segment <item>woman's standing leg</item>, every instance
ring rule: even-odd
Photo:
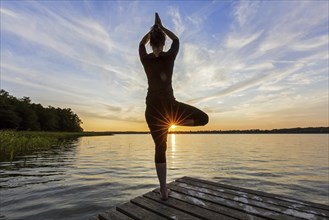
[[[167,140],[168,130],[168,126],[165,122],[164,124],[164,119],[161,119],[159,115],[155,113],[157,112],[149,108],[147,108],[146,113],[146,119],[153,139],[155,144],[155,164],[157,176],[160,184],[161,199],[165,200],[168,199],[168,192],[166,184],[167,169],[166,158]]]
[[[157,126],[150,128],[152,137],[155,143],[155,165],[158,178],[160,185],[161,198],[164,200],[168,199],[168,193],[166,183],[167,169],[166,158],[167,140],[168,128],[163,126],[162,127],[158,126]]]

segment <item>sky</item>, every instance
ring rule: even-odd
[[[85,131],[148,131],[145,119],[145,99],[147,91],[147,79],[138,55],[138,46],[141,39],[154,23],[154,13],[158,11],[164,26],[173,31],[180,39],[180,50],[175,62],[173,81],[174,94],[177,100],[198,107],[209,115],[209,124],[202,127],[177,127],[176,130],[220,130],[243,129],[267,129],[318,126],[328,126],[328,60],[329,56],[328,33],[329,1],[291,1],[152,1],[29,1],[1,0],[1,88],[18,98],[25,96],[30,97],[33,103],[40,103],[45,107],[49,106],[72,109],[83,122],[82,126]],[[171,40],[166,39],[165,51],[170,48]],[[151,52],[149,44],[146,49]]]

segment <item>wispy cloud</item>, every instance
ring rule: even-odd
[[[310,37],[315,39],[310,41],[306,36],[312,34],[312,30],[318,30],[326,21],[326,16],[314,18],[317,22],[307,22],[304,27],[300,24],[302,23],[298,17],[307,11],[308,6],[299,7],[293,11],[299,10],[292,17],[287,8],[284,13],[271,18],[278,22],[267,22],[275,26],[268,26],[264,24],[250,22],[256,20],[262,20],[260,16],[264,15],[264,10],[271,10],[265,5],[253,4],[245,2],[236,5],[233,11],[237,22],[240,26],[236,26],[235,20],[233,20],[231,28],[224,36],[224,44],[219,44],[217,48],[213,48],[207,52],[211,56],[209,60],[203,56],[204,60],[204,65],[200,65],[203,59],[197,59],[200,52],[196,52],[189,50],[184,57],[187,58],[193,56],[198,61],[195,66],[189,69],[197,69],[196,72],[201,70],[210,66],[218,66],[212,69],[225,69],[218,74],[225,75],[233,75],[240,76],[241,80],[235,77],[218,77],[213,73],[213,80],[222,79],[233,81],[230,88],[239,88],[240,86],[248,85],[254,81],[260,82],[272,81],[274,77],[268,77],[265,75],[271,75],[272,69],[276,70],[274,74],[280,76],[277,81],[282,80],[295,71],[288,71],[289,74],[279,74],[289,68],[296,71],[305,67],[299,66],[296,70],[296,63],[303,63],[304,61],[317,60],[320,62],[324,57],[318,57],[319,54],[327,53],[327,48],[328,42],[325,36],[326,35],[325,28],[320,36]],[[284,59],[290,59],[292,62],[288,64],[281,64]],[[234,89],[224,89],[223,91],[231,92],[238,91]],[[302,48],[308,52],[302,53],[298,53]],[[216,95],[207,96],[203,99],[209,99],[209,97],[216,97]],[[220,96],[227,93],[219,92]],[[222,48],[221,45],[223,45],[229,48]],[[296,33],[290,30],[296,29]],[[323,11],[323,14],[329,15]],[[238,38],[235,36],[243,36]],[[253,30],[256,32],[249,32]],[[312,50],[317,48],[319,50]]]
[[[177,34],[178,35],[182,35],[182,33],[186,30],[185,25],[182,20],[181,16],[179,12],[179,9],[174,7],[170,7],[169,10],[168,14],[171,18],[172,16],[172,21],[174,25],[174,30]]]

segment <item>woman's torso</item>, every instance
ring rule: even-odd
[[[161,52],[157,58],[153,53],[149,54],[146,53],[145,45],[140,46],[140,56],[148,81],[148,91],[146,101],[146,103],[151,102],[163,100],[174,100],[172,85],[172,79],[174,64],[175,59],[178,52],[179,47],[179,43],[178,39],[173,41],[170,49],[166,52]]]

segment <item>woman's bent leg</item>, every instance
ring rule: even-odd
[[[173,124],[177,125],[186,126],[202,126],[207,124],[209,120],[209,119],[208,115],[199,109],[195,107],[179,102],[175,102],[172,106],[171,112],[173,123]]]

